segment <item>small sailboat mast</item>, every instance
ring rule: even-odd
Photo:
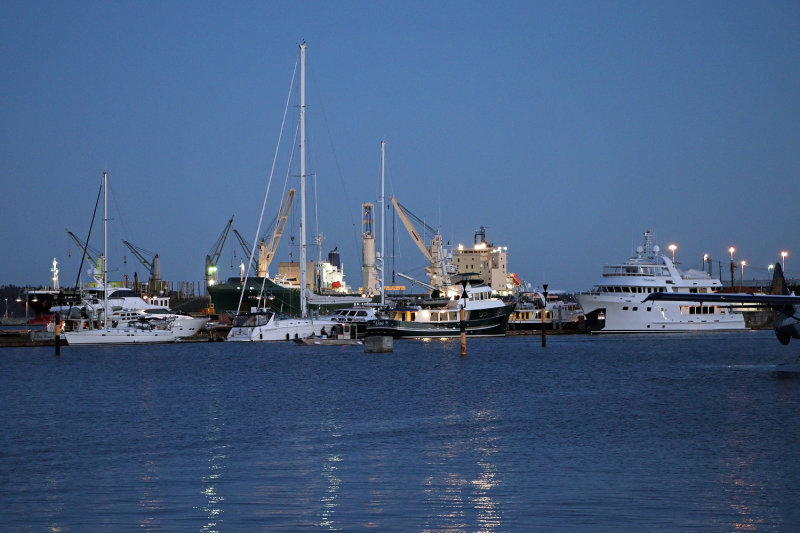
[[[109,294],[108,287],[108,272],[107,268],[108,262],[107,249],[108,251],[107,240],[108,210],[107,177],[107,172],[103,172],[103,179],[104,201],[104,234],[103,263],[102,278],[104,297],[104,317],[103,328],[108,330],[108,298]]]
[[[381,144],[381,195],[380,199],[381,217],[381,245],[380,256],[381,266],[379,283],[380,281],[380,304],[385,306],[385,271],[386,267],[385,254],[385,171],[385,147],[386,141],[382,139]]]
[[[305,59],[306,42],[304,42],[299,45],[300,49],[300,122],[299,124],[300,130],[299,136],[300,140],[300,190],[301,210],[300,233],[300,297],[301,317],[307,317],[307,304],[306,289],[307,285],[306,276],[306,204],[305,181],[306,176],[305,159]]]

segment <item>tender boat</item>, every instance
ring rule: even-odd
[[[563,291],[553,291],[547,293],[546,304],[543,292],[536,291],[519,293],[517,304],[509,319],[508,329],[518,331],[541,330],[543,321],[541,315],[544,311],[544,324],[547,329],[578,329],[584,320],[583,310],[574,298]]]
[[[648,230],[644,235],[644,246],[637,247],[636,254],[624,262],[605,266],[602,281],[593,287],[591,291],[574,295],[586,316],[587,324],[593,333],[687,332],[704,331],[740,331],[746,329],[743,315],[732,311],[729,305],[699,305],[688,297],[692,294],[712,293],[722,289],[722,283],[703,271],[678,269],[669,256],[660,253],[660,248],[653,244],[654,234]],[[687,301],[643,302],[647,295],[658,292],[673,294],[687,294]],[[598,319],[604,315],[604,322]]]

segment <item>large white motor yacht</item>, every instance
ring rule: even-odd
[[[82,301],[77,305],[52,306],[50,312],[60,314],[63,320],[88,323],[94,318],[100,323],[106,306],[104,300],[106,292],[108,293],[108,328],[126,327],[130,321],[145,320],[156,320],[167,321],[175,338],[191,337],[204,327],[209,319],[204,316],[194,316],[169,310],[169,297],[154,297],[146,301],[136,294],[132,289],[126,288],[109,287],[104,291],[102,287],[102,279],[96,278],[97,287],[82,289]],[[86,329],[82,327],[74,329]]]
[[[746,329],[743,316],[724,305],[701,305],[691,300],[690,294],[714,293],[722,288],[722,283],[703,271],[694,270],[680,271],[668,256],[661,254],[658,246],[653,244],[653,233],[647,230],[644,234],[644,246],[637,247],[636,254],[623,263],[604,266],[603,279],[590,292],[578,293],[575,297],[585,313],[588,325],[594,333],[682,332],[699,331],[737,331]],[[687,300],[683,302],[642,302],[648,295],[655,292],[676,293],[687,293]]]

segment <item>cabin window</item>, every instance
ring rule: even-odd
[[[627,311],[628,310],[628,306],[623,306],[622,309],[623,311]]]
[[[637,305],[636,307],[635,305],[632,309],[632,311],[637,311],[638,309]]]

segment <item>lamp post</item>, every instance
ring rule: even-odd
[[[541,338],[542,348],[546,347],[546,325],[547,301],[547,293],[548,284],[542,284],[543,289],[544,303],[541,313],[542,322]]]
[[[673,244],[669,244],[668,248],[672,253],[672,258],[673,264],[675,261],[675,252],[677,248],[677,245]]]
[[[705,253],[703,257],[703,266],[702,270],[705,271],[707,262],[709,265],[709,274],[710,276],[711,272],[709,257],[709,254]]]
[[[734,277],[734,266],[733,257],[735,250],[735,248],[731,246],[728,251],[730,252],[731,258],[730,266],[731,282],[731,288],[732,290],[735,284]]]
[[[5,305],[4,320],[7,320],[8,316],[8,298],[5,298]]]
[[[28,319],[28,308],[29,296],[27,291],[26,289],[25,296],[25,322],[27,325]],[[21,295],[20,295],[16,298],[16,302],[20,303],[23,301]]]
[[[782,268],[784,271],[785,273],[785,258],[789,255],[787,251],[781,251],[780,256],[781,254],[782,262]]]
[[[741,268],[740,285],[740,291],[744,290],[743,289],[743,278],[744,268],[747,263],[743,259],[740,263]]]

